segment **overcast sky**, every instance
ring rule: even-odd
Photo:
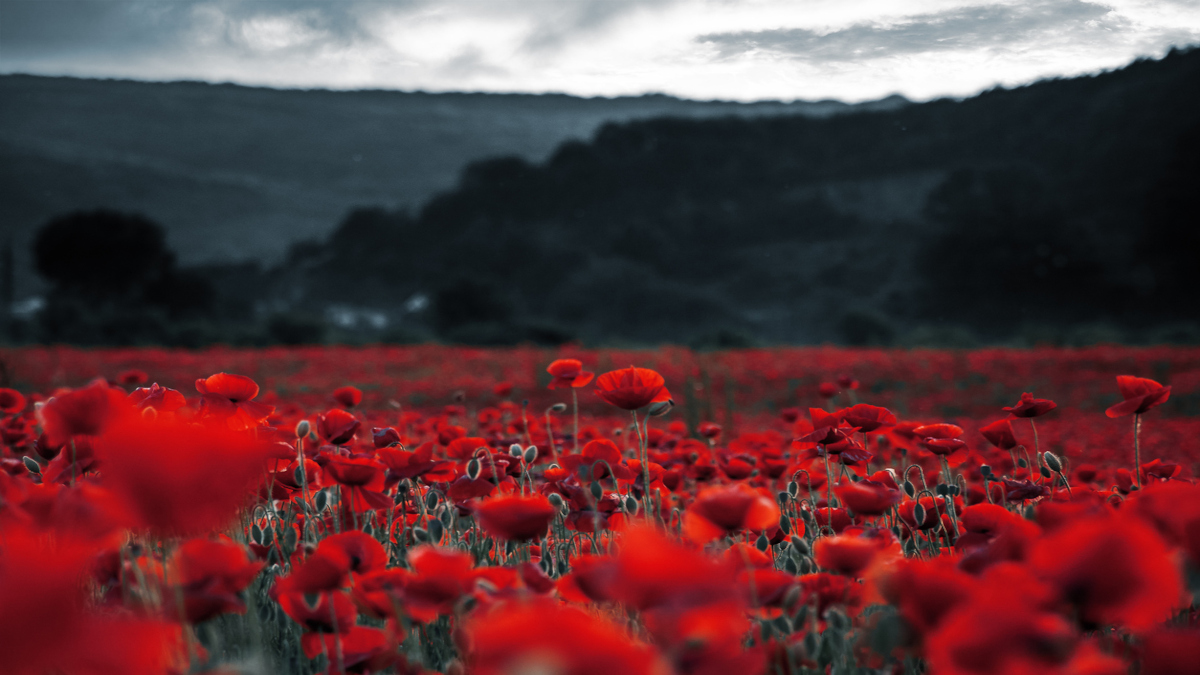
[[[1049,76],[1070,75],[1118,67],[1140,56],[1161,56],[1171,47],[1200,43],[1200,0],[979,0],[289,0],[0,0],[0,71],[159,80],[194,79],[289,87],[565,92],[582,95],[614,95],[659,92],[701,99],[873,99],[897,92],[914,99],[971,94],[997,84],[1016,85]]]

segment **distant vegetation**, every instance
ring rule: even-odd
[[[975,97],[826,117],[664,118],[607,124],[589,142],[567,141],[541,162],[507,156],[473,163],[463,171],[456,186],[415,209],[363,208],[352,211],[328,238],[292,245],[283,263],[269,268],[213,266],[198,271],[213,286],[212,321],[257,321],[279,333],[403,341],[433,338],[470,343],[554,342],[571,339],[606,343],[689,342],[701,346],[837,341],[853,344],[968,344],[978,342],[1191,341],[1197,339],[1200,215],[1200,50],[1190,50],[1097,76],[1047,81],[1013,90],[995,89]]]

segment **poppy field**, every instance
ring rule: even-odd
[[[799,348],[695,352],[682,348],[619,350],[381,346],[203,350],[0,348],[0,671],[6,673],[377,673],[781,675],[826,673],[1144,675],[1200,673],[1200,349],[1169,347],[950,351]]]

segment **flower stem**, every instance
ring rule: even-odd
[[[1134,439],[1135,461],[1134,471],[1137,487],[1141,490],[1142,484],[1141,473],[1140,468],[1141,464],[1140,457],[1140,442],[1139,437],[1140,433],[1141,419],[1140,414],[1135,414],[1133,427]]]

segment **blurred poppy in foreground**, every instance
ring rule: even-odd
[[[684,533],[696,543],[706,543],[714,539],[746,529],[758,532],[779,524],[780,512],[776,502],[767,495],[742,483],[733,486],[710,488],[701,492],[688,507],[684,515],[683,525]]]
[[[544,537],[556,513],[555,509],[546,497],[541,495],[521,496],[512,495],[485,500],[476,504],[474,510],[480,525],[485,531],[500,540],[524,542]]]

